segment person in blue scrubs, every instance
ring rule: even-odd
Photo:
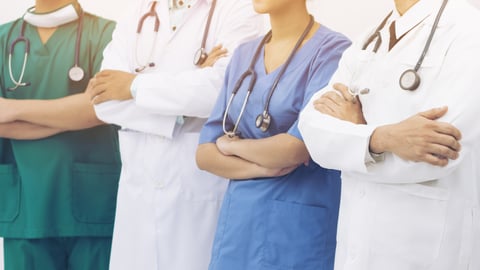
[[[314,92],[326,85],[336,68],[342,53],[351,43],[346,37],[316,22],[308,13],[305,0],[254,0],[254,9],[260,13],[269,14],[272,29],[264,38],[243,44],[235,52],[228,67],[222,91],[213,112],[201,131],[200,144],[197,150],[197,165],[202,169],[232,180],[229,184],[221,210],[209,270],[299,269],[306,270],[333,269],[336,241],[336,233],[340,191],[340,172],[323,168],[311,161],[297,127],[298,114]]]

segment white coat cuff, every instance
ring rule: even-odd
[[[176,122],[176,117],[159,115],[151,113],[146,110],[136,106],[133,100],[129,100],[125,101],[108,101],[94,106],[97,117],[104,122],[118,125],[123,128],[156,135],[163,136],[167,138],[172,138]]]

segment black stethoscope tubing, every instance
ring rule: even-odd
[[[421,78],[418,72],[428,52],[436,30],[438,26],[440,19],[447,4],[449,0],[443,0],[442,5],[439,10],[437,14],[432,27],[429,35],[423,50],[414,68],[405,70],[401,75],[399,79],[399,84],[401,88],[405,90],[412,91],[416,90],[420,86]],[[366,50],[367,47],[372,43],[375,38],[377,39],[374,47],[373,52],[376,53],[382,41],[381,39],[380,30],[383,29],[388,19],[392,15],[392,11],[382,22],[376,29],[374,33],[369,37],[362,47],[362,50]]]
[[[247,102],[256,82],[257,76],[256,72],[254,71],[254,67],[258,60],[261,51],[265,44],[271,39],[272,33],[270,30],[264,37],[258,46],[248,68],[239,78],[235,84],[226,107],[222,123],[224,133],[230,137],[238,136],[237,131],[239,123],[243,115]],[[307,26],[295,45],[292,51],[277,75],[268,93],[267,100],[264,106],[263,112],[256,117],[255,126],[263,132],[266,132],[270,126],[271,122],[271,117],[269,113],[269,105],[274,92],[278,84],[293,58],[296,52],[299,48],[312,28],[314,24],[313,16],[310,15],[310,20]],[[228,113],[234,98],[239,90],[245,79],[251,75],[251,79],[238,117],[235,123],[232,131],[227,131],[226,124]]]
[[[202,39],[201,45],[194,55],[193,63],[198,66],[204,63],[208,56],[205,48],[208,35],[216,5],[217,0],[212,0],[212,1]],[[139,21],[137,27],[137,44],[138,42],[138,36],[141,34],[145,20],[149,17],[153,17],[155,20],[154,26],[155,40],[152,46],[151,52],[149,58],[151,59],[153,55],[153,51],[156,43],[156,39],[158,34],[160,25],[160,21],[159,16],[156,10],[156,5],[158,1],[154,1],[149,11],[142,16]],[[140,66],[135,69],[135,72],[140,73],[148,67],[152,68],[156,65],[153,61],[146,64],[147,65]],[[138,48],[135,49],[138,50]]]
[[[9,50],[9,69],[10,75],[12,82],[16,85],[13,87],[7,88],[7,90],[12,91],[16,90],[18,87],[22,87],[31,85],[31,82],[22,82],[25,69],[28,61],[28,57],[30,52],[30,41],[25,35],[26,22],[22,20],[20,35],[11,43]],[[69,78],[73,81],[81,81],[84,77],[84,73],[83,69],[79,66],[80,52],[80,48],[83,29],[83,10],[79,16],[77,30],[75,47],[74,64],[69,71]],[[20,42],[25,42],[24,57],[21,74],[19,79],[17,82],[13,77],[13,70],[11,62],[15,47]]]

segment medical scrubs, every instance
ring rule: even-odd
[[[27,260],[42,256],[39,252],[48,246],[58,249],[51,259],[61,261],[65,259],[64,253],[71,251],[72,260],[87,265],[92,261],[99,260],[97,265],[89,269],[106,269],[108,260],[115,211],[117,184],[119,178],[120,166],[116,128],[108,125],[78,131],[64,132],[47,138],[36,140],[19,140],[0,138],[0,236],[5,238],[5,258],[7,270],[36,269],[53,269],[37,260],[33,264]],[[0,84],[2,97],[10,99],[54,99],[83,92],[86,88],[90,78],[98,71],[101,63],[103,49],[110,40],[114,24],[111,22],[85,13],[80,51],[80,65],[85,71],[85,77],[79,82],[69,81],[68,72],[74,63],[74,55],[78,23],[73,22],[60,26],[51,37],[46,44],[42,44],[35,27],[27,24],[25,36],[29,38],[31,47],[24,78],[31,85],[11,91],[6,90],[13,85],[9,77],[8,58],[10,44],[19,36],[22,23],[22,19],[0,26],[0,56],[2,60],[0,68]],[[20,75],[24,55],[24,43],[19,43],[15,48],[13,56],[13,72],[16,79]],[[79,253],[75,253],[81,246],[86,247]],[[32,249],[34,245],[40,246],[39,250]],[[76,243],[74,239],[81,239],[81,243]],[[75,259],[75,254],[82,257]]]
[[[243,181],[231,180],[224,199],[217,228],[210,266],[210,270],[300,269],[305,270],[333,269],[340,190],[340,176],[338,171],[327,170],[311,162],[307,165],[302,165],[289,174],[281,177],[250,179]],[[312,38],[301,47],[295,55],[282,78],[272,97],[269,109],[273,120],[268,131],[264,133],[255,127],[255,118],[262,112],[269,90],[281,68],[266,74],[263,52],[254,67],[258,77],[249,99],[238,129],[242,138],[260,139],[282,133],[287,133],[301,140],[297,125],[298,114],[313,93],[328,83],[342,53],[351,44],[344,36],[321,26]],[[227,71],[223,89],[212,114],[201,132],[200,143],[214,143],[218,137],[223,136],[222,121],[225,109],[233,87],[242,73],[246,71],[261,39],[240,46],[233,56]],[[228,114],[227,129],[231,130],[238,117],[249,83],[247,78],[235,97]]]

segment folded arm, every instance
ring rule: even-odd
[[[3,138],[13,139],[20,140],[31,140],[40,139],[52,136],[59,133],[64,130],[52,128],[19,121],[9,123],[4,123],[0,124],[0,137]]]
[[[228,179],[233,179],[237,180],[257,178],[268,177],[272,177],[284,175],[292,171],[295,168],[288,168],[272,169],[261,166],[255,163],[236,156],[226,155],[220,152],[215,143],[205,143],[198,146],[196,157],[197,164],[200,169]]]
[[[0,98],[0,107],[1,123],[8,123],[18,121],[30,123],[36,125],[47,127],[57,130],[79,130],[93,127],[104,123],[96,117],[93,107],[88,97],[83,93],[50,100],[20,100]]]

